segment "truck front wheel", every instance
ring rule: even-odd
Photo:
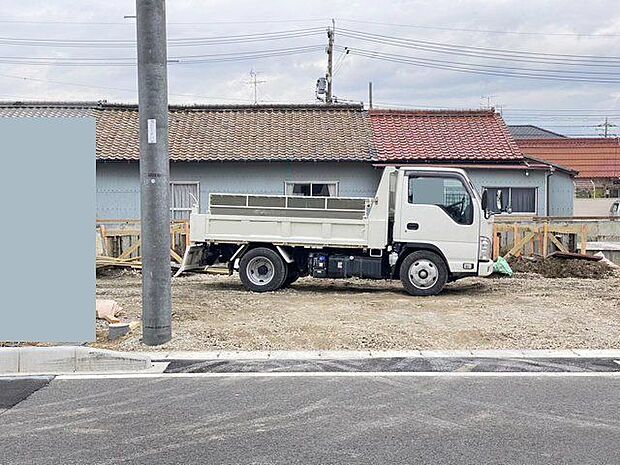
[[[440,293],[447,281],[448,275],[448,271],[445,263],[441,257],[435,253],[425,250],[421,250],[410,253],[403,261],[400,268],[400,277],[406,291],[412,295],[421,296],[428,296]]]
[[[280,255],[268,248],[258,247],[247,252],[240,260],[239,266],[240,278],[245,288],[251,291],[258,292],[267,292],[277,290],[282,286],[287,275],[286,265]]]

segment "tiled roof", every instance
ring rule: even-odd
[[[370,160],[373,154],[369,122],[360,105],[280,105],[262,106],[171,106],[169,114],[170,136],[170,159],[177,161],[225,160]],[[103,103],[82,103],[83,112],[94,115],[97,121],[97,158],[101,160],[139,160],[139,127],[137,106],[133,105],[119,105]],[[0,105],[0,115],[4,112],[9,116],[21,116],[20,113],[30,116],[76,117],[76,105],[59,103],[55,105],[49,104],[29,105]]]
[[[90,102],[61,103],[39,102],[13,102],[11,103],[0,103],[0,117],[13,117],[17,118],[22,117],[85,117],[94,116],[94,110],[98,103]]]
[[[550,139],[565,138],[567,137],[558,133],[541,128],[537,126],[531,125],[508,125],[508,129],[511,134],[515,140],[524,139]]]
[[[169,114],[170,128],[170,159],[178,161],[227,160],[305,160],[309,161],[330,160],[352,160],[385,162],[414,160],[433,161],[495,162],[523,160],[523,157],[499,115],[492,111],[414,111],[372,110],[366,113],[360,105],[180,106],[171,105]],[[0,116],[42,116],[59,117],[94,116],[97,121],[97,157],[101,160],[135,160],[139,159],[138,114],[136,105],[112,104],[103,102],[22,102],[0,103]]]
[[[518,145],[524,154],[540,159],[568,167],[579,172],[577,178],[620,178],[620,140],[616,138],[564,138],[566,139],[528,140],[519,140]]]
[[[370,118],[373,130],[373,139],[380,160],[438,160],[499,161],[522,159],[523,157],[500,116],[492,110],[471,110],[467,111],[447,110],[430,111],[370,110]]]

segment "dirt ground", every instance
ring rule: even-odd
[[[605,279],[547,278],[531,273],[517,273],[511,278],[468,278],[448,285],[442,294],[432,297],[412,297],[405,293],[399,281],[325,280],[303,278],[285,290],[263,294],[250,293],[244,290],[237,276],[190,275],[173,279],[173,341],[158,348],[164,350],[254,350],[471,349],[504,348],[539,349],[584,348],[599,349],[620,348],[620,274]],[[141,277],[137,272],[115,273],[97,279],[97,297],[116,299],[124,310],[121,318],[128,321],[140,319],[141,303]],[[116,342],[107,342],[105,323],[98,322],[98,342],[93,346],[123,350],[144,350],[139,329]]]

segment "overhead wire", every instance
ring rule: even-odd
[[[430,52],[496,60],[549,64],[556,64],[576,66],[603,66],[616,67],[620,66],[620,57],[611,56],[565,54],[559,54],[478,47],[451,44],[388,36],[344,29],[339,29],[339,36],[379,44]]]
[[[588,76],[571,76],[555,74],[538,74],[534,73],[499,71],[478,69],[474,67],[461,65],[457,63],[451,64],[440,64],[417,58],[404,56],[396,57],[383,54],[376,52],[361,52],[357,49],[352,48],[350,53],[355,55],[373,59],[403,64],[408,64],[421,67],[446,70],[455,71],[464,73],[505,77],[523,78],[543,80],[592,83],[619,83],[620,79],[606,78],[608,79],[595,78]]]
[[[238,35],[222,36],[169,38],[167,42],[169,47],[188,47],[243,43],[274,40],[294,39],[320,35],[324,33],[324,28],[313,28]],[[72,48],[136,48],[136,40],[114,39],[64,39],[0,37],[0,45],[15,46],[22,46]]]
[[[298,47],[292,47],[279,49],[257,50],[211,54],[191,55],[170,56],[168,60],[170,64],[181,64],[212,63],[234,61],[244,61],[250,59],[257,59],[261,58],[286,56],[313,52],[324,49],[322,44],[313,45]],[[61,66],[136,66],[136,59],[132,57],[108,57],[104,58],[86,57],[70,57],[65,58],[55,57],[27,57],[19,56],[7,57],[1,56],[0,63],[28,65],[49,65],[51,64]]]
[[[606,33],[593,33],[571,32],[553,32],[531,31],[496,30],[469,28],[464,28],[441,26],[435,26],[386,22],[345,18],[339,17],[336,21],[363,24],[370,24],[394,27],[398,27],[419,29],[476,33],[495,34],[518,35],[545,36],[571,36],[575,37],[612,38],[620,37],[620,34]]]

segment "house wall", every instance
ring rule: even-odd
[[[284,181],[338,181],[340,196],[373,197],[381,175],[381,168],[376,168],[366,162],[219,162],[185,163],[177,162],[171,164],[171,181],[200,181],[200,200],[201,212],[206,210],[209,193],[216,192],[227,193],[284,194]],[[128,219],[139,218],[139,168],[137,162],[98,162],[97,167],[97,217],[103,219]],[[468,169],[472,181],[479,191],[484,187],[535,187],[537,191],[537,201],[538,215],[545,215],[545,171],[530,171],[528,176],[521,170]],[[571,215],[573,206],[573,183],[569,176],[557,172],[550,178],[551,214],[561,216]]]
[[[381,175],[381,169],[374,168],[370,163],[350,162],[207,162],[197,163],[171,163],[171,181],[200,181],[200,208],[203,213],[207,207],[209,193],[243,193],[284,195],[284,182],[289,181],[338,181],[338,192],[340,196],[362,197],[373,197]],[[100,162],[97,166],[97,218],[130,219],[139,217],[140,206],[139,191],[139,168],[136,162]]]
[[[556,171],[548,179],[549,196],[550,194],[549,216],[572,216],[574,213],[575,187],[574,179],[569,175],[565,173]]]
[[[527,176],[525,170],[501,170],[479,169],[469,169],[468,173],[473,183],[480,193],[483,188],[502,187],[525,187],[536,188],[537,214],[540,216],[546,215],[545,208],[546,204],[545,199],[545,172],[530,170]]]

